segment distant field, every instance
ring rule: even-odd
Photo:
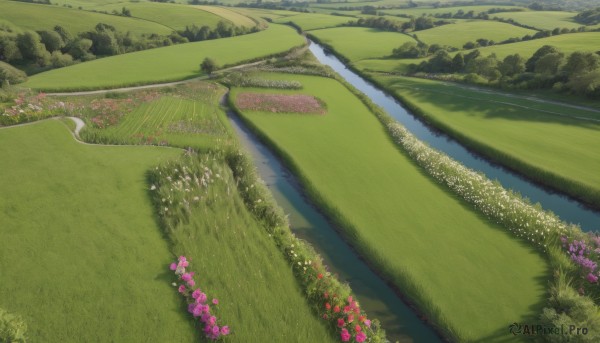
[[[256,9],[237,7],[238,8],[232,8],[233,12],[234,11],[252,18],[269,18],[274,20],[280,18],[293,16],[299,14],[296,12],[286,11],[280,10]]]
[[[120,12],[124,6],[131,11],[132,17],[140,18],[145,20],[157,22],[174,30],[182,30],[187,26],[194,24],[199,27],[205,25],[211,27],[215,27],[220,20],[229,21],[229,20],[221,17],[210,12],[198,9],[194,10],[190,6],[175,4],[152,2],[141,2],[133,3],[123,3],[109,4],[92,8],[99,11],[106,11],[110,12],[113,10]]]
[[[557,47],[562,53],[571,53],[577,51],[596,51],[600,50],[600,32],[585,32],[581,33],[577,33],[554,36],[546,38],[508,44],[479,48],[482,55],[488,55],[494,52],[501,59],[508,55],[518,53],[522,56],[529,58],[538,49],[545,45],[551,45]]]
[[[484,5],[482,6],[468,6],[446,7],[435,8],[433,7],[420,7],[416,8],[396,9],[387,9],[381,10],[382,13],[394,15],[401,14],[411,15],[417,17],[422,15],[433,14],[431,15],[440,14],[444,14],[449,13],[454,14],[460,10],[464,11],[466,13],[472,11],[476,14],[486,11],[493,8],[512,9],[518,9],[523,7],[513,6],[508,6],[500,5],[496,6],[492,5]]]
[[[430,117],[470,140],[478,142],[534,167],[582,184],[587,188],[600,192],[600,150],[589,148],[600,146],[600,113],[518,98],[460,87],[452,84],[411,78],[378,76],[377,79],[420,108]],[[582,120],[573,117],[591,118],[597,121]]]
[[[144,20],[79,10],[55,6],[28,3],[4,0],[0,0],[0,8],[1,18],[6,20],[24,29],[37,30],[52,30],[54,26],[59,25],[63,26],[66,30],[73,34],[83,31],[93,30],[97,23],[103,23],[111,25],[120,31],[130,31],[136,34],[148,33],[165,34],[171,33],[172,29],[160,24]]]
[[[526,58],[531,57],[535,51],[545,45],[551,45],[556,47],[564,53],[569,54],[576,51],[595,51],[600,50],[600,32],[586,32],[582,33],[567,34],[540,39],[508,44],[498,45],[488,47],[478,48],[482,55],[486,56],[494,52],[500,60],[509,55],[517,53]],[[362,60],[355,63],[357,67],[374,71],[393,72],[406,72],[408,65],[412,63],[418,64],[425,59],[382,59],[372,58]],[[335,43],[341,45],[340,41]]]
[[[504,23],[493,21],[470,20],[440,26],[426,30],[414,32],[420,40],[428,44],[436,44],[452,46],[461,49],[464,44],[470,41],[474,42],[478,39],[482,38],[499,42],[514,37],[522,37],[528,34],[534,35],[537,31],[527,29]]]
[[[367,254],[368,260],[376,256],[377,266],[392,272],[391,281],[417,302],[428,317],[435,312],[444,319],[440,324],[455,333],[459,341],[484,341],[493,334],[505,331],[507,322],[524,320],[534,315],[544,301],[547,276],[547,265],[542,256],[475,212],[426,176],[413,162],[392,143],[382,125],[364,105],[337,81],[325,78],[294,75],[293,79],[305,85],[302,91],[251,89],[252,92],[284,94],[305,94],[317,96],[327,104],[327,113],[323,115],[306,115],[248,111],[242,115],[252,123],[295,164],[310,186],[317,190],[322,200],[339,211],[340,216],[356,229],[346,232],[354,243],[374,254]],[[403,286],[408,278],[419,286],[410,290]],[[238,93],[251,91],[247,89],[233,88],[232,95],[234,100]],[[290,79],[290,75],[271,75],[272,79]]]
[[[157,82],[179,80],[201,75],[199,65],[205,57],[212,57],[221,65],[238,63],[243,61],[282,52],[304,43],[304,39],[291,28],[283,25],[271,24],[269,28],[257,33],[228,38],[184,44],[142,51],[100,59],[38,74],[30,78],[23,86],[38,89],[66,90],[103,88]]]
[[[26,126],[0,129],[0,159],[5,167],[0,169],[0,223],[0,271],[0,306],[23,316],[28,324],[28,339],[40,342],[65,342],[69,341],[94,342],[126,341],[131,342],[166,341],[190,342],[198,339],[197,331],[185,317],[181,302],[173,288],[164,278],[165,268],[173,257],[153,216],[152,206],[147,196],[146,172],[159,162],[180,156],[181,150],[152,147],[104,147],[85,145],[76,142],[64,124],[55,119]]]
[[[218,16],[226,19],[238,26],[244,26],[249,28],[255,26],[256,26],[256,22],[250,18],[242,14],[230,9],[224,7],[212,6],[191,6],[193,7],[207,12],[212,13]]]
[[[412,37],[400,33],[388,32],[370,28],[354,27],[344,27],[342,28],[335,28],[311,31],[310,33],[315,36],[323,42],[332,46],[340,53],[353,61],[371,58],[383,57],[391,55],[393,49],[398,47],[406,42],[415,41]]]
[[[517,12],[497,13],[490,16],[493,17],[498,17],[508,19],[513,19],[515,22],[537,28],[543,30],[551,30],[555,28],[578,28],[584,25],[574,22],[573,18],[577,13],[570,12],[550,11],[528,11],[524,12]]]
[[[279,23],[283,23],[292,22],[300,27],[305,31],[325,28],[334,27],[347,22],[351,20],[357,20],[355,18],[314,13],[309,14],[299,14],[282,18],[275,20]]]

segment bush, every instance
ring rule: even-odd
[[[200,69],[208,74],[212,74],[213,72],[219,68],[215,60],[211,59],[213,58],[206,57],[200,65]]]
[[[11,84],[15,84],[24,82],[28,79],[26,73],[4,62],[0,61],[0,83],[4,84],[6,80]]]
[[[0,342],[15,343],[23,343],[27,341],[25,335],[27,329],[27,325],[21,317],[12,314],[0,308]]]

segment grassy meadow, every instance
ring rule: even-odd
[[[172,32],[172,28],[168,27],[157,22],[92,12],[55,6],[29,3],[5,0],[0,0],[0,7],[1,19],[6,20],[23,29],[36,30],[51,30],[58,24],[74,35],[79,32],[93,30],[98,23],[105,23],[113,26],[119,31],[125,32],[129,31],[135,34],[149,34],[153,33],[167,35]]]
[[[494,21],[472,20],[461,20],[451,24],[444,25],[421,31],[413,32],[422,41],[430,45],[435,44],[446,45],[461,49],[464,44],[468,42],[474,42],[478,39],[482,38],[498,42],[515,37],[521,37],[534,34],[538,31],[527,29],[504,23]]]
[[[490,15],[493,17],[497,17],[505,19],[512,19],[517,23],[543,30],[552,30],[556,28],[561,28],[576,29],[584,25],[576,22],[573,18],[577,13],[560,11],[526,11],[522,12],[515,12],[497,13]]]
[[[193,8],[208,12],[223,18],[231,22],[237,26],[244,26],[249,28],[257,25],[257,23],[249,17],[230,9],[224,7],[214,6],[193,6]]]
[[[49,71],[32,76],[23,86],[30,88],[44,90],[71,90],[111,88],[157,82],[164,82],[184,79],[202,75],[199,65],[205,57],[213,58],[219,65],[234,64],[264,56],[284,52],[289,49],[303,44],[303,38],[296,33],[292,28],[275,24],[271,24],[268,29],[257,33],[235,37],[171,46],[104,58],[64,68]]]
[[[324,208],[330,209],[335,217],[344,223],[344,231],[360,252],[387,274],[393,283],[409,295],[423,312],[460,341],[490,340],[504,337],[507,323],[532,319],[544,302],[546,283],[549,277],[547,264],[539,254],[475,212],[470,207],[426,176],[413,162],[392,143],[381,124],[359,100],[335,80],[309,76],[270,74],[262,77],[299,80],[304,87],[300,93],[316,96],[327,105],[327,111],[324,115],[244,111],[243,117],[262,133],[294,167]],[[293,94],[299,91],[234,88],[231,94],[233,103],[243,92]]]
[[[476,5],[472,6],[443,7],[436,8],[432,7],[421,6],[414,8],[390,9],[384,9],[380,11],[383,13],[393,15],[411,15],[417,17],[424,15],[430,15],[443,14],[450,13],[454,15],[460,10],[466,13],[472,11],[476,15],[482,12],[492,9],[500,8],[505,9],[521,9],[522,7],[515,6],[495,5]]]
[[[276,22],[281,23],[286,23],[291,22],[300,27],[304,31],[326,28],[335,27],[340,25],[346,23],[351,20],[355,20],[355,18],[342,16],[336,16],[323,14],[313,13],[307,14],[303,13],[292,16],[284,17],[276,20]]]
[[[390,88],[408,102],[421,109],[430,118],[452,132],[469,141],[473,141],[482,146],[479,150],[489,154],[494,158],[498,155],[507,156],[529,167],[518,166],[517,169],[540,181],[548,181],[540,174],[547,173],[556,175],[596,193],[600,192],[600,176],[597,172],[600,168],[600,152],[589,147],[600,146],[600,113],[569,107],[486,92],[445,83],[411,78],[376,76],[378,81]]]
[[[5,167],[0,170],[0,187],[3,195],[0,199],[0,271],[0,307],[19,314],[26,319],[30,341],[49,342],[83,341],[90,342],[129,341],[191,341],[197,339],[197,334],[184,315],[182,305],[168,280],[166,267],[172,257],[154,218],[152,206],[147,194],[146,171],[161,161],[175,158],[181,154],[181,150],[152,147],[99,147],[77,143],[62,122],[50,120],[20,127],[0,129],[0,159]]]
[[[130,10],[132,17],[155,22],[168,27],[174,30],[183,30],[187,26],[194,24],[197,26],[208,26],[212,28],[216,27],[217,23],[221,20],[229,21],[229,20],[210,12],[198,9],[195,10],[185,5],[154,2],[131,2],[127,3],[113,3],[92,8],[98,11],[106,11],[111,12],[114,10],[121,13],[122,8],[125,7]]]
[[[353,62],[364,59],[382,57],[391,55],[393,49],[398,47],[407,42],[415,42],[413,38],[404,34],[392,32],[387,32],[372,28],[354,27],[341,27],[339,28],[334,28],[310,31],[310,35],[317,37],[322,42],[335,48],[335,50],[346,57]]]

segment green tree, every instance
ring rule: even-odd
[[[572,76],[576,76],[584,73],[588,73],[594,71],[600,67],[600,56],[594,53],[588,52],[573,52],[569,57],[566,63],[563,68],[563,70],[567,75]]]
[[[464,70],[465,66],[465,62],[462,53],[457,53],[452,60],[452,66],[451,68],[453,72],[458,73],[462,72]]]
[[[4,61],[9,62],[22,59],[22,57],[18,46],[17,45],[15,37],[6,35],[0,35],[0,61]]]
[[[18,34],[16,38],[16,42],[20,52],[23,60],[27,62],[35,63],[41,66],[44,66],[48,64],[50,55],[43,44],[42,44],[40,36],[36,32],[30,31],[25,31],[25,32]]]
[[[471,60],[467,63],[466,68],[467,73],[474,73],[484,77],[491,81],[498,79],[501,75],[501,74],[498,68],[500,63],[494,55],[491,55],[487,57],[480,57]]]
[[[95,56],[91,53],[89,51],[92,46],[93,42],[89,39],[83,38],[78,38],[70,44],[69,54],[74,58],[84,61],[94,59]]]
[[[48,52],[53,52],[62,49],[65,45],[65,44],[60,34],[54,31],[42,31],[37,31],[40,36],[41,40],[45,47]]]
[[[512,76],[523,73],[525,70],[525,59],[518,54],[514,54],[512,55],[506,56],[499,66],[499,70],[503,76],[507,76],[511,77]]]
[[[555,53],[559,53],[559,50],[555,47],[548,45],[544,45],[539,49],[535,52],[531,58],[527,60],[526,64],[525,64],[527,73],[528,72],[534,72],[537,61],[544,56],[548,54]]]
[[[218,65],[215,60],[211,59],[213,58],[206,57],[203,61],[200,66],[200,69],[204,72],[208,74],[212,74],[214,71],[218,69]]]
[[[560,69],[564,63],[565,59],[563,54],[558,52],[556,53],[552,53],[546,54],[537,60],[535,66],[535,72],[541,74],[553,75],[557,74]]]

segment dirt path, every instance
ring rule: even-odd
[[[137,90],[156,88],[168,87],[187,83],[200,80],[204,80],[209,79],[208,75],[202,76],[185,80],[172,82],[151,84],[146,85],[109,89],[96,90],[90,91],[68,92],[47,93],[46,96],[75,96],[90,95],[103,94],[117,92],[127,92]],[[265,60],[256,62],[239,65],[217,71],[219,73],[248,67],[258,65],[265,63]]]
[[[80,140],[79,134],[81,130],[84,126],[85,128],[85,122],[81,119],[77,117],[67,117],[70,119],[76,124],[76,127],[74,133],[75,137],[79,140]]]

